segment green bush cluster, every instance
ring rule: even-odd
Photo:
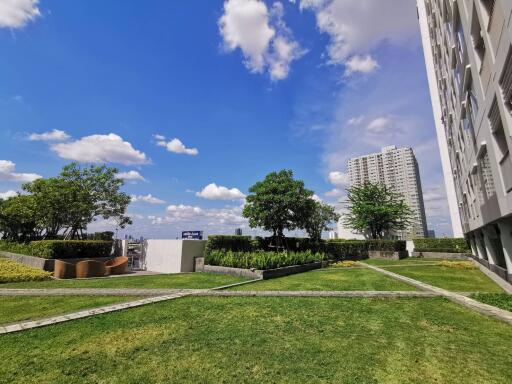
[[[10,252],[51,259],[86,258],[110,257],[112,249],[112,241],[92,240],[40,240],[27,243],[20,243],[5,241],[0,241],[0,250]]]
[[[301,265],[321,261],[326,259],[326,255],[322,253],[314,253],[310,251],[304,252],[241,252],[223,251],[215,250],[205,256],[205,264],[236,268],[266,270],[295,265]]]
[[[222,251],[245,252],[250,252],[255,250],[255,244],[250,236],[239,236],[217,235],[209,235],[208,238],[205,249],[205,255],[209,255],[212,251]]]
[[[51,279],[51,273],[34,268],[29,267],[19,263],[6,259],[0,258],[0,283],[22,282],[27,281],[40,281],[47,280]]]
[[[414,252],[436,252],[459,253],[471,253],[471,250],[467,241],[463,238],[425,238],[421,239],[414,239]]]

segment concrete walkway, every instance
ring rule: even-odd
[[[500,309],[493,306],[482,303],[458,293],[445,290],[419,281],[411,278],[407,277],[367,264],[367,267],[375,271],[395,279],[399,281],[407,283],[422,290],[438,294],[452,301],[483,314],[489,316],[499,319],[512,325],[512,312]]]
[[[193,293],[199,290],[191,289],[150,289],[128,288],[51,288],[47,289],[0,289],[0,296],[133,296],[150,297],[171,295],[179,293]]]

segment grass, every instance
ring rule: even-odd
[[[47,272],[21,264],[5,258],[0,258],[0,283],[16,282],[25,281],[32,281],[51,280],[51,274]]]
[[[458,269],[436,265],[427,265],[423,266],[399,267],[383,266],[383,268],[389,271],[418,280],[447,290],[463,292],[503,292],[503,290],[489,278],[478,269],[471,270],[463,269]]]
[[[512,295],[505,293],[478,293],[471,296],[471,297],[476,300],[481,302],[487,304],[506,310],[512,312]]]
[[[84,279],[57,280],[38,282],[28,282],[18,283],[0,284],[0,288],[170,288],[183,289],[187,288],[196,289],[211,288],[235,283],[244,281],[247,279],[230,276],[205,273],[184,273],[180,274],[167,274],[139,276],[129,276],[106,278]]]
[[[416,290],[414,287],[387,277],[377,272],[364,268],[333,268],[329,269],[322,269],[294,275],[242,285],[230,289],[247,291],[276,290],[290,291],[303,290],[338,291],[353,290],[362,291],[366,290],[387,291],[405,291]]]
[[[419,299],[263,298],[208,298],[188,297],[25,332],[1,336],[0,348],[0,378],[0,383],[164,383],[218,383],[368,383],[512,383],[511,363],[512,326],[470,311],[441,298]]]
[[[135,297],[113,297],[91,296],[51,297],[13,297],[5,296],[0,298],[0,324],[4,324],[38,319],[101,306],[121,302],[138,299]]]

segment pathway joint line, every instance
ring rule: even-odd
[[[453,292],[437,287],[430,285],[408,277],[370,265],[366,265],[371,269],[398,280],[409,284],[426,291],[437,293],[453,302],[455,302],[485,315],[493,317],[506,322],[512,325],[512,312],[497,308],[493,306],[482,303],[458,293]]]

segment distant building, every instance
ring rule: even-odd
[[[335,231],[329,231],[328,236],[329,234],[329,239],[334,240],[334,239],[338,239],[338,233]]]
[[[381,152],[350,159],[348,162],[348,172],[351,186],[364,184],[366,182],[380,183],[385,185],[391,190],[403,196],[404,200],[413,212],[412,224],[406,230],[391,234],[394,238],[403,239],[422,238],[427,236],[427,232],[426,219],[421,184],[418,165],[414,154],[412,148],[396,148],[396,146],[388,146],[381,149]]]
[[[512,43],[512,0],[417,0],[419,19],[431,96],[441,152],[445,152],[443,166],[449,170],[449,177],[445,178],[446,183],[454,185],[454,203],[449,203],[456,206],[462,222],[462,230],[470,243],[473,253],[490,265],[491,269],[512,280]]]
[[[350,240],[354,239],[358,240],[362,240],[366,238],[363,235],[354,233],[353,233],[351,229],[349,229],[344,225],[342,221],[344,219],[340,219],[338,222],[337,227],[338,238],[341,239]]]
[[[435,230],[433,230],[429,229],[428,231],[427,229],[427,237],[430,238],[434,238],[436,237],[435,232]]]

